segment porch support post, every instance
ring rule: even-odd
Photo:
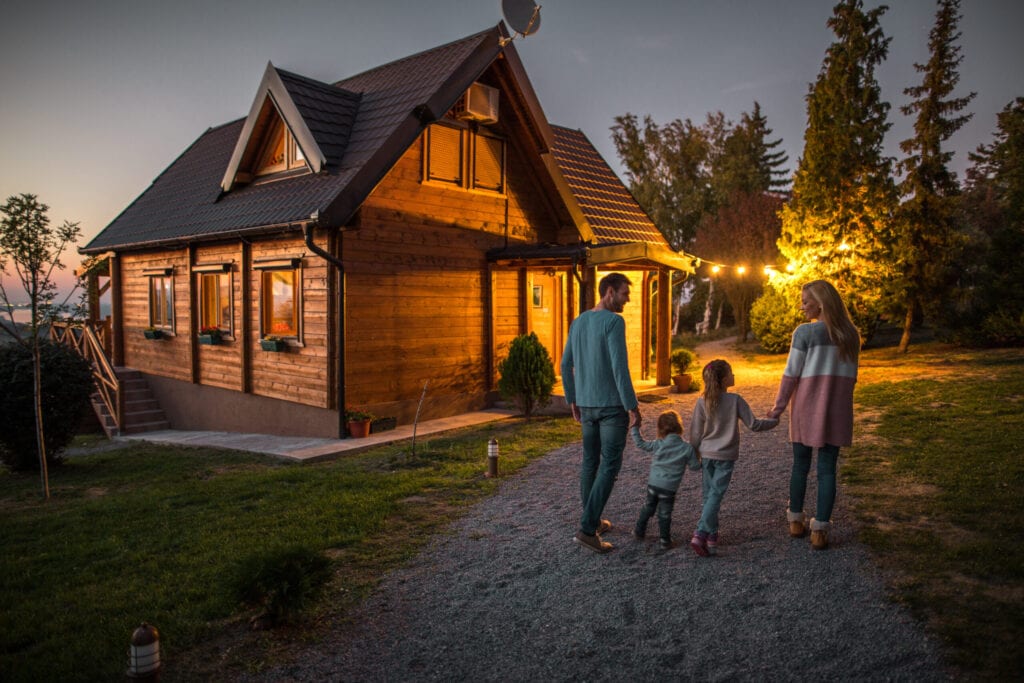
[[[668,386],[671,382],[670,352],[671,298],[671,273],[661,268],[658,272],[656,340],[656,363],[657,367],[656,384],[660,386]]]
[[[119,367],[124,366],[124,323],[122,271],[121,264],[122,260],[118,254],[114,253],[110,255],[109,269],[110,277],[112,330],[111,337],[111,360],[114,366]]]
[[[483,274],[483,288],[485,323],[484,338],[484,363],[487,375],[485,379],[485,390],[489,392],[495,389],[496,364],[495,359],[495,342],[496,338],[495,325],[495,304],[494,300],[495,282],[495,274],[493,265],[488,261]]]
[[[529,334],[529,321],[530,309],[528,305],[528,298],[531,294],[528,290],[528,271],[525,267],[518,270],[518,280],[517,285],[518,291],[519,335]]]

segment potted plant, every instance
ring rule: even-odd
[[[152,326],[144,329],[144,334],[145,338],[153,340],[163,339],[163,330]]]
[[[348,407],[345,412],[345,418],[348,435],[353,438],[365,438],[370,432],[370,425],[375,416],[372,413],[365,411]]]
[[[673,371],[673,376],[672,378],[678,393],[684,393],[690,389],[692,378],[687,372],[688,370],[696,360],[696,354],[692,351],[686,348],[678,348],[673,351],[670,356],[670,360]]]
[[[275,352],[282,352],[286,350],[287,344],[284,339],[276,335],[265,335],[260,341],[261,350]]]
[[[200,330],[198,337],[199,344],[214,345],[219,344],[222,339],[222,331],[220,328],[211,326],[203,326]]]

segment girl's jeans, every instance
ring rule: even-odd
[[[702,462],[702,483],[703,505],[701,516],[697,526],[697,530],[706,534],[718,533],[719,528],[719,512],[722,501],[730,483],[736,461],[728,460],[718,460],[706,458]]]
[[[839,447],[826,444],[818,449],[817,472],[817,503],[814,517],[819,521],[824,522],[830,521],[836,495],[836,478]],[[794,458],[791,475],[789,511],[796,513],[802,512],[813,451],[813,447],[797,442],[792,442]]]
[[[651,517],[657,512],[659,526],[660,538],[666,540],[671,540],[670,530],[675,498],[675,492],[662,488],[648,485],[645,505],[641,509],[639,517],[635,527],[636,535],[641,537],[645,535],[647,526]]]
[[[583,457],[581,466],[580,487],[583,510],[579,529],[586,534],[594,534],[599,526],[603,510],[612,490],[621,467],[623,453],[626,443],[629,414],[620,406],[595,408],[580,407],[581,417]]]

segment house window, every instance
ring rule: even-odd
[[[428,128],[427,141],[427,167],[426,176],[428,180],[462,185],[463,137],[462,129],[441,125],[433,125]]]
[[[424,147],[424,181],[449,184],[463,188],[501,193],[505,192],[505,140],[483,132],[444,124],[433,124],[427,128]]]
[[[149,322],[151,327],[169,330],[173,329],[173,278],[169,275],[162,275],[149,277]]]
[[[305,166],[305,158],[291,133],[280,118],[276,118],[273,123],[271,129],[266,136],[264,145],[259,155],[255,175],[259,176],[266,175]]]
[[[473,172],[473,188],[497,192],[504,192],[504,141],[498,138],[477,134],[474,137]]]
[[[217,328],[230,335],[232,323],[232,306],[231,275],[227,271],[218,273],[199,273],[200,326],[204,328]]]
[[[283,337],[299,337],[300,281],[298,268],[287,270],[264,270],[261,275],[261,335],[273,335]]]

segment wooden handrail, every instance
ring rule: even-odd
[[[120,431],[123,424],[123,394],[120,381],[106,353],[104,339],[109,340],[110,329],[109,321],[102,321],[99,325],[99,333],[93,323],[71,323],[63,321],[54,321],[50,327],[50,338],[69,347],[91,363],[94,384],[99,395]]]

